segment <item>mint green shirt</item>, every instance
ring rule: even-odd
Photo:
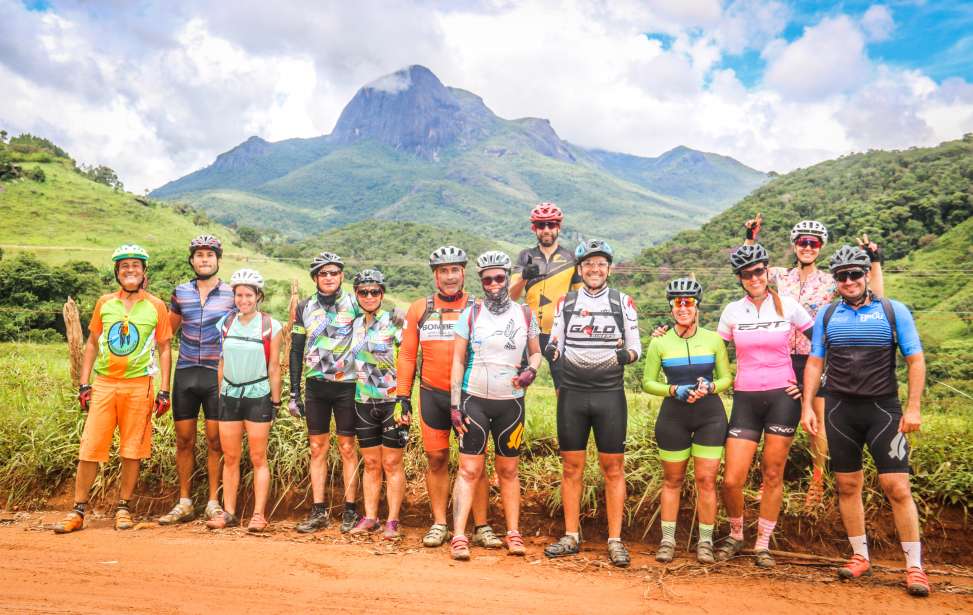
[[[258,312],[248,323],[244,324],[239,315],[234,320],[226,337],[222,339],[223,379],[221,383],[221,394],[231,397],[261,398],[270,394],[270,384],[266,377],[268,372],[261,331],[261,317]],[[271,319],[272,338],[280,332],[282,326],[276,319]],[[222,317],[215,325],[222,338],[222,330],[226,317]],[[229,384],[250,382],[261,378],[265,379],[242,387]]]

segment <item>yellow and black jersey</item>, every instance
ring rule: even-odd
[[[552,328],[557,302],[570,290],[576,290],[581,286],[582,281],[576,270],[574,254],[560,245],[548,261],[538,246],[521,251],[513,268],[512,285],[521,281],[521,272],[526,265],[533,263],[539,267],[540,276],[528,281],[525,287],[524,300],[533,311],[538,321],[542,334],[549,334]]]

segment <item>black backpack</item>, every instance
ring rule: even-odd
[[[612,315],[616,323],[618,332],[623,340],[624,338],[624,315],[621,301],[620,292],[616,289],[610,288],[608,292],[608,298]],[[565,329],[575,314],[574,308],[577,302],[578,296],[578,291],[571,291],[566,294],[562,310],[565,315]]]

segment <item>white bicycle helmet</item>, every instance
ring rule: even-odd
[[[797,223],[792,229],[790,235],[791,243],[795,243],[799,236],[812,236],[817,237],[822,240],[822,244],[827,243],[829,235],[826,227],[820,222],[813,220],[804,220]]]
[[[256,270],[250,269],[240,269],[232,274],[230,282],[230,286],[234,288],[239,285],[248,285],[262,291],[264,286],[264,281],[261,275]]]
[[[476,263],[478,273],[490,268],[500,268],[509,272],[512,267],[512,262],[509,256],[503,252],[494,250],[486,252],[478,257]]]

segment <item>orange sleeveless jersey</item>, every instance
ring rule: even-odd
[[[438,294],[434,294],[434,310],[429,313],[420,331],[418,324],[427,307],[427,297],[420,298],[413,303],[408,310],[397,362],[397,395],[410,397],[417,366],[417,357],[421,347],[422,356],[421,385],[426,388],[449,391],[452,356],[453,327],[461,312],[467,306],[468,293],[464,292],[459,299],[451,302],[444,302]]]

